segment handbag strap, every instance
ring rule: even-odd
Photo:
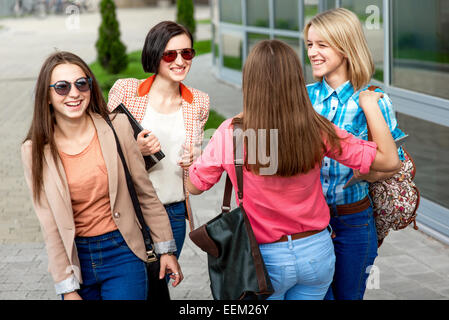
[[[133,181],[130,173],[122,150],[120,144],[118,137],[110,119],[107,116],[105,119],[108,124],[111,128],[113,132],[115,139],[118,153],[122,162],[125,174],[128,189],[133,205],[136,215],[142,227],[141,230],[143,236],[148,258],[148,263],[156,260],[157,258],[154,252],[153,242],[142,212]]]

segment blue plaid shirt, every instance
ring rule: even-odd
[[[368,140],[368,132],[366,118],[363,111],[359,106],[359,95],[360,91],[366,90],[368,85],[355,93],[352,84],[348,81],[335,90],[328,85],[324,79],[322,81],[307,86],[310,99],[316,111],[325,117],[334,124],[352,134],[356,137],[364,140]],[[353,175],[352,169],[343,165],[332,159],[325,157],[322,163],[321,172],[320,176],[324,194],[328,204],[348,204],[362,200],[368,195],[368,183],[364,181],[355,184],[345,189],[342,188]],[[379,105],[383,115],[389,127],[394,139],[405,135],[397,126],[397,122],[390,98],[384,92],[384,97],[379,100]],[[402,148],[398,148],[400,159],[404,159]]]

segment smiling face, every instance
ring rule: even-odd
[[[192,60],[184,60],[179,52],[179,49],[192,48],[192,44],[190,38],[185,34],[181,34],[176,36],[175,36],[169,40],[165,48],[164,52],[171,50],[178,50],[177,56],[175,60],[171,62],[166,62],[162,59],[161,59],[158,71],[158,75],[175,82],[180,82],[184,80],[187,75],[189,71],[191,66]]]
[[[59,95],[53,87],[49,88],[50,92],[50,103],[52,104],[55,113],[56,121],[59,119],[63,119],[67,120],[80,118],[86,114],[86,110],[90,101],[91,90],[83,92],[79,91],[77,87],[74,84],[76,80],[87,77],[83,70],[78,65],[65,63],[67,64],[58,64],[52,71],[50,84],[54,84],[59,81],[66,81],[71,83],[71,87],[70,92],[66,95]]]
[[[309,29],[307,39],[308,54],[312,67],[314,77],[319,78],[325,77],[327,81],[335,81],[339,82],[348,80],[347,71],[348,70],[347,59],[338,51],[334,48],[330,46],[328,42],[326,42],[319,32],[318,33],[312,24]]]

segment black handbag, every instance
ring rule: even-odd
[[[205,224],[189,233],[190,239],[200,248],[208,254],[208,268],[212,295],[215,300],[235,300],[239,299],[250,300],[261,300],[265,299],[274,292],[273,288],[255,237],[243,205],[243,138],[240,122],[234,119],[234,162],[237,178],[239,207],[230,212],[230,204],[232,192],[232,184],[228,174],[227,176],[223,200],[222,213]]]
[[[144,240],[147,255],[146,268],[147,266],[148,290],[147,300],[152,301],[169,301],[170,297],[166,279],[167,278],[159,279],[160,266],[160,262],[154,250],[153,242],[150,233],[149,228],[145,222],[135,188],[118,139],[117,135],[110,119],[106,117],[106,121],[113,131],[117,146],[117,150],[123,165],[125,173],[126,181],[130,196],[131,197],[136,215],[142,227],[141,230]]]

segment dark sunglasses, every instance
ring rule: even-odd
[[[71,90],[71,83],[67,81],[63,80],[59,81],[54,84],[49,86],[49,87],[53,87],[56,93],[62,96],[64,96],[68,95]],[[83,77],[78,79],[74,82],[75,87],[81,92],[86,92],[90,90],[92,85],[92,79],[90,78]]]
[[[186,49],[175,50],[171,50],[165,51],[162,55],[162,59],[166,62],[171,62],[175,61],[178,55],[178,50],[184,60],[191,60],[194,58],[195,54],[195,50],[192,48],[184,48]]]

